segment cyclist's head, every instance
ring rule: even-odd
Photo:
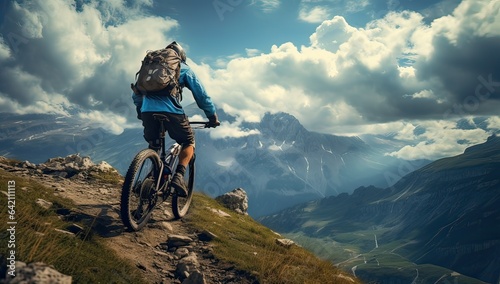
[[[168,45],[167,48],[169,48],[169,47],[173,49],[178,53],[181,58],[182,62],[186,63],[186,53],[183,48],[182,48],[180,44],[179,44],[175,41],[174,41]]]

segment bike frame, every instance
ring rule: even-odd
[[[155,207],[172,195],[172,207],[173,213],[176,218],[181,218],[186,214],[192,199],[192,195],[194,187],[195,161],[195,153],[189,164],[187,185],[189,189],[188,197],[185,199],[176,195],[174,189],[170,188],[171,179],[174,168],[178,162],[178,157],[182,150],[182,145],[174,142],[167,150],[165,141],[166,133],[166,128],[164,123],[168,121],[168,117],[158,113],[155,117],[160,123],[160,148],[155,151],[151,148],[141,150],[134,158],[127,172],[122,190],[120,212],[124,224],[131,230],[138,231],[147,223]],[[209,128],[209,122],[190,122],[190,124],[197,124],[202,126],[192,128]],[[156,176],[150,176],[148,167],[143,169],[144,165],[151,165],[154,171]],[[165,170],[165,166],[170,170],[167,174]]]
[[[172,144],[169,148],[167,154],[165,141],[166,135],[166,131],[164,123],[169,121],[166,118],[164,119],[160,119],[160,151],[159,155],[161,162],[160,173],[160,178],[157,179],[156,192],[158,193],[160,189],[161,179],[164,178],[162,175],[165,167],[169,167],[170,175],[168,179],[164,184],[166,190],[170,182],[170,177],[174,170],[175,157],[178,157],[182,149],[181,145],[177,143]],[[190,125],[201,125],[201,128],[208,128],[208,122],[198,121],[189,122]],[[167,193],[163,191],[162,202],[167,199],[172,192],[169,192],[169,194],[164,194]],[[165,160],[170,156],[171,157],[169,161]],[[192,160],[196,159],[194,153]]]

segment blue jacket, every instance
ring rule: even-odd
[[[207,118],[214,115],[216,111],[214,104],[203,86],[189,66],[183,63],[181,67],[179,82],[181,88],[186,87],[191,91],[198,107],[204,111]],[[169,95],[155,95],[154,93],[150,93],[146,96],[139,96],[134,93],[133,92],[132,97],[135,105],[141,108],[141,112],[165,112],[179,114],[184,114],[183,108],[178,100]]]

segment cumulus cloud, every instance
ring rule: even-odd
[[[340,134],[377,133],[377,129],[391,129],[399,133],[397,139],[413,138],[423,143],[408,147],[393,155],[409,158],[419,156],[411,153],[427,152],[426,157],[458,153],[470,143],[479,142],[489,134],[483,130],[476,132],[459,129],[445,131],[448,138],[432,137],[431,133],[443,135],[439,130],[444,127],[450,129],[444,122],[433,125],[418,123],[420,128],[430,127],[426,134],[414,135],[410,130],[417,124],[410,121],[455,121],[466,116],[493,116],[498,114],[500,81],[500,56],[494,50],[499,50],[500,5],[489,1],[466,1],[459,5],[453,14],[439,18],[430,23],[425,23],[423,15],[412,11],[391,12],[361,28],[352,27],[341,15],[322,22],[311,36],[309,46],[296,46],[290,42],[277,46],[272,46],[269,52],[253,57],[240,57],[229,61],[224,68],[205,70],[207,87],[228,113],[253,120],[267,111],[283,111],[293,114],[309,129]],[[402,124],[398,121],[411,122]]]
[[[0,85],[0,92],[6,96],[0,104],[1,111],[20,112],[49,112],[62,113],[69,104],[78,107],[95,117],[95,112],[114,113],[122,118],[115,121],[125,122],[127,117],[133,117],[133,110],[130,103],[130,92],[129,85],[147,49],[163,47],[168,42],[167,33],[178,26],[177,22],[171,19],[140,14],[141,7],[151,5],[151,1],[133,1],[128,5],[122,1],[90,1],[80,5],[73,5],[69,2],[52,0],[40,1],[17,1],[8,6],[7,19],[1,27],[0,58],[2,65],[0,80],[8,83]],[[46,107],[37,108],[40,104]],[[92,116],[81,116],[86,119]]]
[[[474,132],[447,125],[467,116],[485,116],[491,133],[498,128],[498,110],[500,106],[500,3],[496,1],[482,1],[464,0],[451,14],[427,21],[421,13],[407,11],[390,12],[360,28],[352,25],[342,16],[330,16],[337,13],[332,1],[301,1],[299,18],[308,22],[318,22],[318,27],[310,36],[310,43],[302,46],[289,42],[271,46],[267,50],[246,49],[246,55],[240,54],[223,59],[215,66],[189,61],[216,103],[228,113],[236,117],[236,122],[214,132],[216,137],[240,136],[256,134],[238,127],[242,121],[258,122],[265,113],[283,111],[294,115],[309,129],[322,132],[353,135],[365,133],[397,132],[396,139],[415,139],[416,143],[391,154],[403,157],[417,157],[419,152],[448,154],[469,143],[477,142],[489,133],[485,130]],[[54,112],[66,114],[75,106],[81,110],[80,118],[100,124],[108,116],[114,121],[108,130],[118,133],[136,116],[130,98],[129,85],[146,50],[162,47],[171,40],[169,36],[180,24],[174,19],[147,14],[143,9],[152,5],[151,0],[121,1],[87,1],[74,5],[64,1],[51,0],[16,1],[7,7],[9,17],[0,28],[0,81],[0,110],[16,112]],[[355,11],[368,7],[368,1],[342,1],[343,7]],[[254,1],[270,11],[280,6],[280,1]],[[426,131],[415,132],[417,127]]]
[[[347,23],[344,18],[338,16],[322,23],[311,37],[311,46],[296,47],[292,42],[272,47],[269,53],[249,58],[239,58],[229,61],[225,68],[212,70],[208,86],[216,98],[237,110],[251,109],[257,113],[277,109],[289,112],[301,118],[308,128],[316,128],[314,123],[322,118],[330,119],[334,125],[349,123],[354,124],[375,122],[384,123],[402,119],[441,118],[455,104],[453,89],[463,87],[456,83],[448,85],[441,81],[430,78],[421,71],[434,64],[428,60],[435,58],[438,52],[449,52],[449,49],[437,51],[433,41],[442,32],[436,32],[433,27],[425,24],[421,14],[406,11],[398,13],[393,12],[380,19],[371,22],[364,28],[354,28]],[[477,114],[491,114],[493,109],[479,106],[477,110]],[[479,83],[477,76],[471,76],[476,85],[468,87],[469,95]],[[458,51],[454,58],[458,62],[464,61],[462,52]],[[458,20],[463,21],[469,20],[463,16]],[[476,53],[475,58],[486,55]]]
[[[432,160],[441,157],[455,156],[463,152],[467,147],[484,142],[490,134],[486,131],[479,128],[471,129],[460,129],[455,121],[422,121],[420,127],[425,128],[425,132],[417,135],[413,138],[414,144],[405,146],[400,150],[390,153],[389,155],[408,160],[424,159],[428,159]]]
[[[489,118],[488,117],[487,121],[488,129],[496,130],[498,133],[500,129],[500,116],[494,116]]]
[[[343,17],[339,16],[335,16],[333,19],[324,21],[317,27],[315,32],[310,36],[311,46],[317,48],[325,50],[332,52],[337,52],[341,44],[346,43],[353,35],[357,30],[357,29],[349,25]]]

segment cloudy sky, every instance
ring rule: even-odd
[[[258,122],[265,112],[284,111],[297,117],[308,130],[341,135],[378,134],[405,142],[406,146],[390,154],[408,159],[421,158],[434,159],[461,153],[465,147],[485,141],[488,136],[500,130],[500,1],[470,0],[417,1],[379,0],[252,0],[192,0],[188,1],[130,0],[54,0],[4,1],[0,5],[0,112],[31,113],[52,113],[77,116],[119,134],[124,128],[139,127],[131,106],[129,86],[146,51],[163,47],[174,39],[180,42],[188,52],[189,64],[199,76],[216,104],[226,112],[237,117],[237,121],[214,130],[215,137],[250,135],[256,131],[247,132],[238,127],[242,121]],[[185,104],[190,103],[189,95],[185,95]]]

